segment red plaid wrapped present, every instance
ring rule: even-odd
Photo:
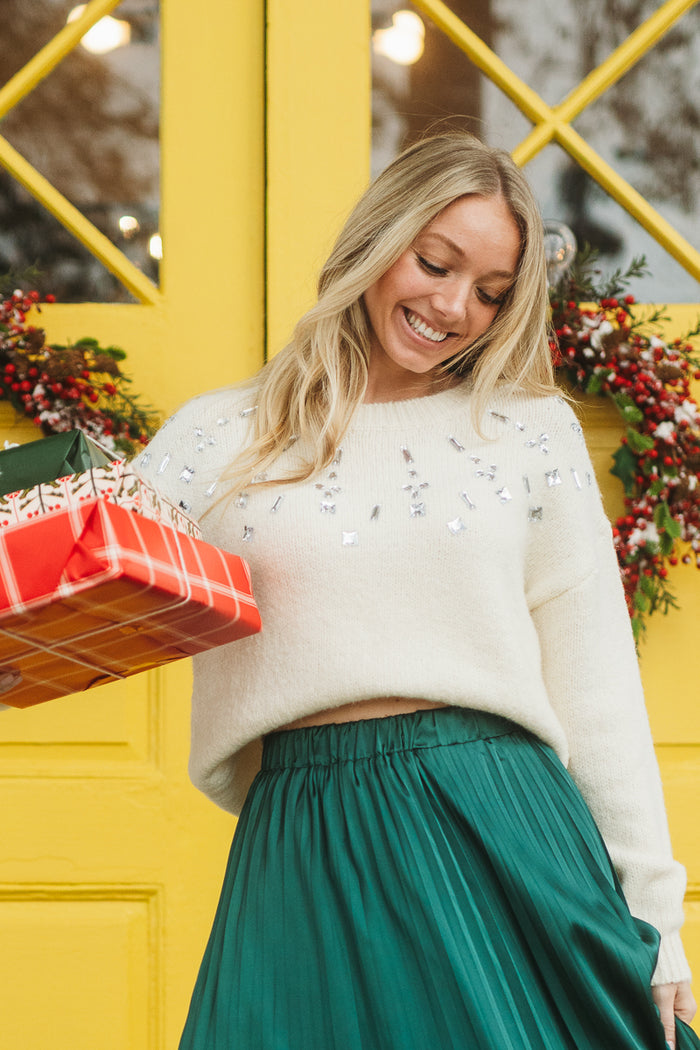
[[[252,596],[248,567],[242,559],[178,531],[96,497],[0,532],[0,668],[21,670],[22,682],[0,698],[10,706],[27,707],[170,662],[260,631],[260,618]]]

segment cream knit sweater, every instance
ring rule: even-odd
[[[660,782],[647,720],[634,647],[611,536],[579,424],[564,400],[504,392],[493,399],[480,437],[471,418],[468,383],[431,396],[391,403],[361,405],[331,467],[320,477],[292,486],[250,488],[238,500],[216,502],[225,489],[218,476],[246,441],[255,395],[238,389],[212,392],[189,401],[162,429],[135,464],[144,477],[195,517],[212,508],[201,521],[205,539],[247,559],[263,623],[262,633],[195,657],[190,773],[195,784],[220,806],[237,813],[260,760],[262,735],[304,715],[363,698],[404,695],[489,711],[515,721],[552,746],[571,772],[601,830],[633,913],[662,931],[662,948],[654,983],[687,979],[688,971],[678,933],[683,917],[684,871],[672,858]],[[299,442],[281,456],[273,477],[280,476],[299,452]]]

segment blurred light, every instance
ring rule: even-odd
[[[409,65],[415,63],[423,53],[424,47],[425,27],[419,16],[412,12],[403,10],[395,13],[392,19],[392,26],[385,29],[376,30],[373,36],[373,47],[375,52],[384,56],[401,65]]]
[[[140,229],[140,225],[138,219],[130,215],[124,215],[119,218],[118,223],[120,230],[125,238],[128,239],[134,236]]]
[[[104,16],[81,37],[81,45],[90,52],[96,54],[104,54],[118,47],[128,44],[131,36],[131,27],[129,22],[116,19],[110,16]],[[86,5],[82,4],[72,8],[67,17],[67,23],[73,22],[83,14]]]
[[[162,239],[158,233],[152,235],[149,241],[149,253],[154,260],[162,260],[163,256]]]

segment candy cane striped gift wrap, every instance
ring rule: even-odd
[[[26,707],[152,668],[260,631],[260,618],[252,595],[249,568],[241,558],[97,497],[0,532],[0,668],[16,668],[22,672],[22,682],[1,697],[3,702],[15,707]]]

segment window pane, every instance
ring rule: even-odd
[[[643,60],[577,120],[575,126],[605,160],[646,197],[688,241],[700,247],[700,31],[700,6],[688,12]],[[531,121],[424,16],[424,52],[413,64],[400,65],[378,52],[376,30],[391,26],[397,11],[411,6],[390,0],[373,1],[373,168],[376,173],[407,143],[432,128],[439,131],[440,121],[467,128],[492,144],[512,151],[531,129]],[[518,0],[449,0],[449,7],[529,85],[551,104],[558,102],[659,6],[651,0],[602,5],[601,0],[562,0],[554,6],[543,0],[523,4]],[[646,254],[652,277],[639,282],[632,292],[641,299],[669,302],[698,301],[698,283],[558,147],[550,147],[528,164],[526,172],[546,217],[571,224],[581,244],[587,241],[599,250],[604,269],[627,265],[635,255]],[[585,31],[596,24],[600,32]]]
[[[158,279],[158,245],[152,239],[159,231],[159,12],[154,0],[127,0],[114,10],[111,23],[99,22],[97,32],[112,30],[126,34],[120,44],[107,38],[84,39],[35,89],[15,106],[3,121],[2,131],[11,144],[155,283]],[[63,301],[134,301],[126,289],[5,172],[0,172],[0,211],[3,215],[3,233],[0,239],[0,271],[35,263],[43,275],[41,284]],[[43,11],[47,24],[55,29],[57,9],[65,25],[67,4],[53,0],[35,0],[31,6]],[[5,38],[0,46],[0,72],[4,75],[10,67],[8,42]],[[24,19],[17,17],[15,33],[22,38],[23,54],[27,51]],[[6,0],[19,8],[22,0]]]

